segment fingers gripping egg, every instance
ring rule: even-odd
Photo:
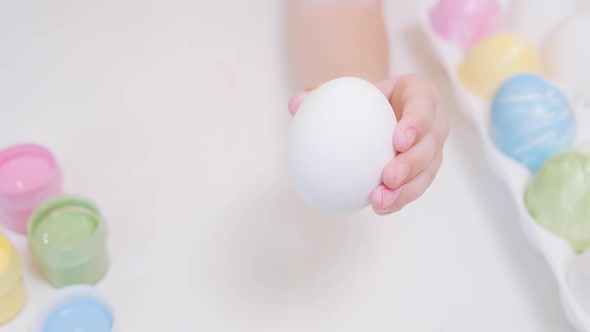
[[[394,112],[389,102],[382,92],[369,82],[354,77],[344,77],[327,82],[315,90],[301,106],[292,121],[288,139],[288,162],[290,175],[295,191],[312,207],[328,213],[344,213],[359,210],[370,205],[370,194],[380,184],[383,168],[395,155],[392,143],[393,132],[397,123]]]

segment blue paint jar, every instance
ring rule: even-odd
[[[75,332],[79,331],[90,332],[108,332],[112,331],[112,325],[113,321],[110,312],[98,302],[90,300],[73,300],[63,304],[50,314],[45,323],[43,332]]]
[[[58,291],[42,308],[33,324],[33,332],[114,332],[114,318],[112,309],[106,298],[90,285],[77,285],[63,288]]]

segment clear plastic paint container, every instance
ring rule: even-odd
[[[93,203],[86,199],[74,196],[59,196],[47,202],[38,208],[31,217],[29,224],[29,245],[44,277],[49,283],[58,288],[75,284],[94,284],[101,280],[108,270],[109,261],[106,241],[107,237],[107,231],[105,222],[98,209]]]
[[[0,326],[6,324],[18,315],[24,307],[26,300],[26,293],[22,275],[21,263],[17,253],[9,240],[0,232]]]
[[[42,146],[33,144],[22,144],[12,146],[0,151],[0,218],[9,229],[22,234],[26,234],[28,220],[33,210],[47,200],[60,194],[62,190],[62,182],[61,173],[57,162],[51,151]]]
[[[50,298],[49,301],[42,306],[34,319],[32,329],[33,332],[75,332],[79,331],[90,332],[112,332],[116,331],[115,327],[114,312],[110,303],[106,297],[93,287],[88,285],[76,285],[66,287],[61,289]]]

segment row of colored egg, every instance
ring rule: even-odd
[[[577,123],[571,101],[572,95],[579,99],[590,101],[590,86],[585,82],[590,76],[590,44],[585,43],[584,34],[590,33],[590,16],[562,12],[553,17],[545,18],[545,36],[532,41],[523,35],[505,28],[502,8],[496,0],[440,0],[431,13],[431,24],[438,35],[462,48],[463,58],[458,66],[457,75],[460,82],[468,91],[490,104],[489,127],[491,139],[499,151],[528,169],[532,176],[527,186],[524,201],[529,213],[541,226],[568,241],[578,254],[590,246],[590,152],[575,148]],[[535,12],[534,6],[541,6],[546,12],[547,0],[528,1],[519,0],[515,8],[523,12]],[[555,7],[575,11],[574,1],[564,1]],[[568,87],[574,93],[568,98],[554,82]],[[538,16],[536,21],[543,21],[543,16]]]
[[[502,82],[514,73],[527,71],[543,74],[554,80],[566,83],[580,98],[590,101],[590,86],[586,83],[590,74],[590,45],[586,41],[586,36],[590,28],[590,16],[579,13],[578,7],[582,3],[577,0],[511,0],[505,16],[499,0],[439,0],[430,12],[431,25],[436,34],[459,48],[467,54],[459,70],[459,75],[467,89],[487,100],[491,99],[495,91]]]
[[[27,236],[32,255],[44,279],[54,287],[65,288],[74,285],[93,285],[103,278],[109,268],[106,241],[107,233],[104,219],[96,206],[88,200],[80,197],[64,195],[62,191],[62,177],[59,165],[54,156],[46,147],[33,144],[24,144],[8,147],[0,152],[0,217],[7,228],[15,233]],[[27,296],[23,279],[19,255],[7,237],[0,233],[0,309],[0,325],[6,324],[18,315],[25,306]],[[39,329],[39,331],[54,331],[50,329]]]

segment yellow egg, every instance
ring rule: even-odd
[[[516,34],[506,32],[489,37],[481,41],[470,49],[466,54],[458,69],[458,75],[459,79],[464,86],[473,93],[489,101],[492,99],[499,86],[508,78],[518,73],[527,72],[541,74],[540,58],[537,51],[531,42],[524,38]]]

